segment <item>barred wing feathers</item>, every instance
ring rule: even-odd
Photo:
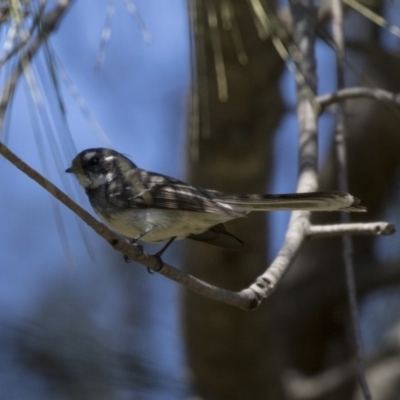
[[[189,185],[179,180],[158,174],[139,169],[132,171],[131,175],[129,179],[130,184],[118,187],[112,185],[120,185],[118,180],[109,184],[107,197],[111,203],[117,206],[125,208],[155,208],[171,210],[181,210],[198,212],[215,213],[225,214],[234,218],[242,217],[247,213],[244,211],[237,211],[225,206],[214,200],[215,195],[224,196],[223,192],[214,191],[195,186]]]
[[[243,216],[252,211],[289,210],[334,211],[350,211],[361,212],[367,210],[358,204],[359,200],[347,193],[339,192],[317,192],[290,194],[266,195],[247,195],[227,194],[223,192],[207,189],[192,185],[176,179],[136,168],[130,172],[129,185],[120,185],[121,180],[116,180],[109,183],[107,196],[109,201],[116,206],[127,208],[144,208],[149,207],[163,209],[225,214],[235,218]]]

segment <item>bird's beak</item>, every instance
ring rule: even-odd
[[[72,166],[68,168],[64,171],[67,173],[75,173],[76,169]]]

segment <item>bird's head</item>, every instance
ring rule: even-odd
[[[91,148],[81,152],[73,159],[72,164],[65,172],[74,174],[83,188],[87,190],[96,189],[102,185],[113,180],[128,169],[136,167],[135,164],[123,155],[113,150],[104,148]]]

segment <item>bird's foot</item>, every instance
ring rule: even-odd
[[[153,274],[156,272],[160,272],[163,267],[164,264],[161,257],[163,252],[164,251],[160,251],[151,256],[156,258],[158,262],[158,267],[156,268],[147,268],[148,272],[148,273]]]
[[[162,270],[164,264],[161,257],[163,254],[174,240],[177,238],[175,237],[171,237],[168,241],[163,247],[163,248],[153,255],[158,261],[158,265],[157,269],[149,268],[148,267],[148,272],[152,274],[156,272],[158,272]]]

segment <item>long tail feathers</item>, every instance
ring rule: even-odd
[[[360,200],[347,193],[341,192],[310,192],[308,193],[285,194],[271,195],[227,195],[215,200],[222,205],[237,211],[258,211],[281,210],[298,210],[321,211],[336,211],[359,212],[365,212],[366,208],[359,205]]]

